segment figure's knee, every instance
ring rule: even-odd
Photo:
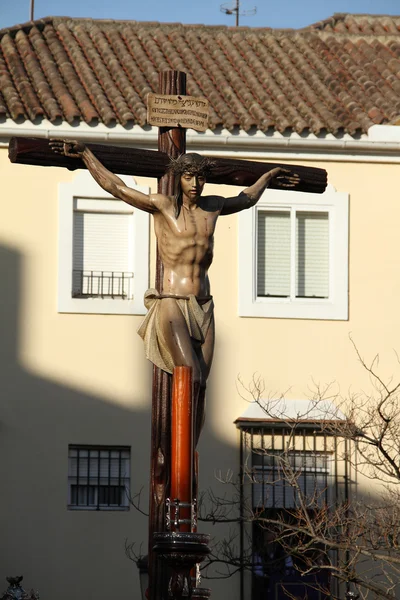
[[[189,356],[181,354],[175,362],[175,367],[182,366],[191,368],[192,376],[192,382],[196,390],[203,386],[205,386],[206,382],[204,375],[200,366],[195,356]]]

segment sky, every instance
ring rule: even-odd
[[[235,25],[235,16],[229,16],[222,11],[221,7],[231,8],[236,6],[237,0],[210,0],[109,0],[70,0],[66,1],[56,0],[0,0],[0,29],[27,22],[30,18],[31,1],[34,1],[34,19],[51,16],[89,17],[93,18],[169,22],[179,22],[188,24]],[[303,27],[338,13],[400,15],[400,0],[240,0],[240,12],[244,13],[240,18],[240,25],[251,27],[297,28]]]

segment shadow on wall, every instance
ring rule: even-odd
[[[111,597],[140,599],[140,589],[136,565],[125,557],[125,540],[136,542],[138,551],[142,542],[146,553],[147,525],[146,518],[133,509],[128,512],[102,511],[67,511],[68,444],[126,445],[131,447],[131,489],[133,494],[143,487],[143,506],[147,511],[150,438],[150,404],[147,410],[128,409],[80,391],[35,376],[21,368],[18,359],[20,280],[22,257],[15,251],[0,245],[0,280],[3,286],[0,301],[0,483],[1,487],[0,508],[1,543],[0,548],[0,587],[6,576],[23,574],[25,589],[36,588],[44,600],[79,600],[85,598],[107,599]],[[207,450],[202,458],[201,468],[208,486],[216,468],[237,450],[222,444],[207,427],[199,447]],[[147,377],[151,383],[151,365]],[[238,597],[236,590],[231,598]]]
[[[140,589],[135,565],[124,557],[124,540],[131,536],[139,542],[146,539],[146,523],[134,512],[76,512],[67,510],[68,444],[131,445],[131,490],[144,486],[147,492],[148,447],[149,443],[145,435],[137,436],[138,432],[149,430],[149,412],[130,411],[75,389],[61,386],[27,372],[19,365],[18,356],[21,255],[0,246],[0,277],[3,284],[0,302],[0,376],[1,380],[0,405],[0,483],[2,491],[0,500],[1,514],[0,587],[6,576],[23,574],[26,589],[33,587],[38,590],[42,598],[66,600],[71,598],[123,596],[130,590]]]

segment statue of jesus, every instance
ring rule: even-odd
[[[210,371],[213,356],[215,332],[213,306],[208,271],[213,259],[214,232],[218,217],[232,214],[254,206],[273,179],[279,180],[280,187],[294,187],[299,181],[299,177],[282,168],[275,168],[264,174],[252,185],[234,197],[226,198],[215,195],[201,196],[208,175],[213,165],[212,160],[193,153],[181,155],[177,160],[171,160],[170,169],[175,176],[175,196],[160,194],[146,194],[126,186],[122,180],[103,166],[90,150],[83,143],[55,140],[50,142],[53,150],[68,157],[81,158],[94,179],[104,190],[136,208],[152,214],[159,251],[164,268],[161,294],[153,288],[145,293],[145,304],[148,312],[138,332],[145,342],[146,357],[163,370],[172,373],[175,366],[191,366],[194,385],[194,448],[197,443],[204,422],[206,381]]]

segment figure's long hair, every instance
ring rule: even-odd
[[[174,203],[175,209],[175,217],[178,218],[183,201],[183,195],[180,182],[181,176],[185,173],[196,176],[201,176],[206,179],[216,162],[207,157],[202,157],[201,155],[194,153],[181,154],[177,159],[171,158],[168,170],[175,175]]]

